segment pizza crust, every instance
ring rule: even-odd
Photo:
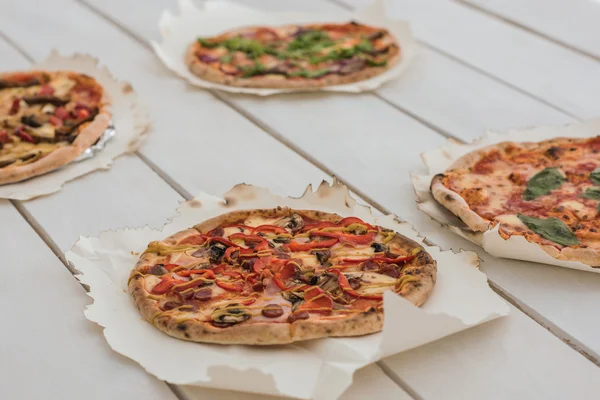
[[[477,232],[484,232],[490,229],[492,226],[491,222],[483,218],[473,211],[471,209],[466,201],[457,193],[447,188],[442,182],[443,174],[439,174],[433,177],[431,185],[431,191],[433,196],[437,201],[463,221],[468,227]]]
[[[139,267],[152,263],[152,254],[145,254],[137,263],[128,286],[136,306],[145,319],[170,336],[189,341],[228,344],[242,344],[265,345],[283,344],[322,337],[357,336],[364,335],[380,331],[383,326],[383,311],[374,309],[348,317],[336,316],[298,320],[292,323],[272,322],[241,323],[225,328],[219,328],[207,323],[192,319],[180,321],[170,317],[154,318],[163,311],[158,307],[158,302],[147,297],[149,293],[146,289],[143,276],[135,273]],[[403,248],[421,247],[420,254],[403,268],[407,275],[419,276],[419,280],[405,283],[399,294],[414,305],[419,306],[430,296],[436,281],[437,269],[435,260],[417,243],[396,233],[395,237],[388,244],[393,242]],[[266,218],[284,217],[296,213],[304,217],[324,221],[338,222],[344,218],[335,214],[311,210],[298,210],[278,207],[273,209],[249,210],[236,211],[218,216],[196,225],[192,228],[175,234],[164,240],[163,243],[176,243],[178,239],[197,232],[205,233],[220,225],[238,222],[251,216]]]
[[[196,42],[192,43],[188,48],[185,54],[185,63],[191,72],[202,79],[220,84],[231,86],[253,88],[309,89],[353,83],[369,79],[375,76],[379,75],[392,68],[400,59],[401,51],[398,41],[388,33],[392,39],[393,47],[391,56],[388,60],[386,65],[381,67],[365,67],[364,69],[346,75],[334,74],[329,74],[319,78],[309,78],[295,77],[291,79],[283,75],[274,74],[245,78],[229,75],[202,62],[195,56],[196,50],[201,46]],[[280,29],[286,30],[287,26]],[[235,33],[235,31],[229,33]]]

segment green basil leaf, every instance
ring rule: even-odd
[[[527,184],[527,189],[524,191],[523,196],[524,200],[529,201],[546,194],[559,187],[566,181],[566,178],[561,174],[557,168],[546,168],[532,177]]]
[[[599,185],[600,185],[600,168],[596,168],[595,170],[591,172],[590,177],[590,179],[594,184]]]
[[[580,197],[588,199],[596,200],[600,200],[600,187],[589,187],[585,192],[580,195]]]
[[[518,213],[518,218],[531,230],[544,238],[561,245],[568,246],[579,244],[579,241],[569,227],[564,224],[560,219],[552,217],[546,219],[527,216]]]
[[[209,48],[213,48],[217,47],[221,45],[221,43],[217,42],[213,42],[209,41],[206,39],[202,38],[198,38],[197,41],[204,47]]]
[[[367,65],[373,67],[379,67],[386,66],[387,64],[387,60],[384,60],[379,62],[372,60],[366,60]]]
[[[266,68],[259,62],[255,62],[255,64],[242,69],[243,74],[242,77],[245,78],[254,77],[252,76],[260,75],[264,72]]]
[[[317,78],[322,76],[328,73],[330,71],[326,68],[318,70],[313,71],[311,70],[303,70],[289,73],[288,76],[294,77],[301,76],[299,77],[310,78]]]
[[[230,54],[228,54],[221,57],[220,61],[225,64],[227,64],[231,62],[232,60],[232,55]]]

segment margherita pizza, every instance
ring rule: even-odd
[[[0,184],[16,182],[54,170],[72,161],[97,140],[110,124],[110,101],[102,86],[93,78],[80,73],[64,71],[32,71],[0,74]]]
[[[137,306],[144,318],[169,335],[185,340],[229,344],[278,344],[329,336],[351,336],[368,334],[381,330],[383,322],[383,291],[391,290],[416,305],[421,305],[430,295],[436,280],[436,263],[426,251],[416,243],[388,229],[368,224],[355,217],[344,218],[323,212],[278,208],[266,210],[253,210],[232,212],[212,219],[160,241],[150,243],[132,272],[129,281],[129,289]]]
[[[233,86],[275,88],[311,88],[348,83],[368,79],[389,69],[397,62],[400,56],[400,46],[387,30],[351,22],[343,24],[332,24],[292,25],[277,27],[250,27],[227,32],[215,37],[200,38],[188,48],[186,55],[186,63],[193,73],[206,80]]]
[[[537,143],[522,143],[506,142],[484,148],[463,156],[447,171],[434,177],[431,188],[434,198],[460,218],[473,230],[483,232],[499,224],[499,234],[506,239],[513,235],[523,236],[530,242],[537,243],[550,255],[558,259],[577,261],[593,266],[600,266],[600,219],[599,215],[600,187],[600,137],[586,139],[574,139],[558,138]]]

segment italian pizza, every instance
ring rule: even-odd
[[[390,290],[417,306],[425,302],[434,287],[437,271],[436,262],[419,244],[389,229],[371,225],[355,217],[343,217],[318,211],[275,208],[231,212],[209,220],[160,241],[151,242],[132,271],[128,285],[135,304],[145,319],[167,334],[183,340],[227,344],[272,345],[323,337],[366,335],[383,329],[383,293]]]
[[[84,74],[68,71],[30,71],[0,74],[0,184],[18,182],[56,169],[67,164],[77,158],[82,152],[95,143],[110,124],[111,116],[110,108],[111,100],[100,84],[93,78]]]
[[[515,235],[537,244],[552,257],[562,260],[578,261],[593,267],[600,265],[600,137],[587,138],[556,138],[540,142],[505,142],[483,148],[463,156],[454,163],[449,170],[435,176],[432,181],[431,190],[435,199],[458,217],[476,232],[484,232],[499,225],[499,234],[506,239]]]
[[[354,22],[339,24],[288,25],[277,27],[251,27],[228,31],[217,36],[199,38],[189,46],[185,56],[186,63],[191,72],[204,79],[218,83],[235,86],[262,88],[311,88],[342,84],[364,80],[382,73],[393,66],[400,59],[400,47],[396,40],[387,30]]]

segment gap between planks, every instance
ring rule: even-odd
[[[498,20],[534,35],[564,48],[568,50],[597,61],[600,61],[600,57],[591,53],[573,46],[567,43],[542,32],[538,31],[512,19],[501,15],[478,4],[472,3],[468,0],[453,0],[454,2],[494,19]],[[337,0],[330,0],[335,1]]]
[[[583,119],[561,108],[546,100],[526,91],[511,83],[504,80],[457,57],[446,51],[421,40],[415,38],[416,42],[420,45],[446,58],[451,60],[476,73],[484,76],[525,96],[549,107],[578,121]],[[377,93],[375,93],[375,96],[385,101],[393,107],[407,114],[422,123],[423,120],[418,117],[413,116],[413,114],[406,110],[387,100]],[[466,143],[461,139],[456,137],[449,133],[446,133],[441,129],[430,123],[426,122],[424,124],[444,136],[455,139],[462,143]],[[347,4],[342,0],[326,0],[351,12],[355,8]],[[454,0],[461,2],[463,0]]]

